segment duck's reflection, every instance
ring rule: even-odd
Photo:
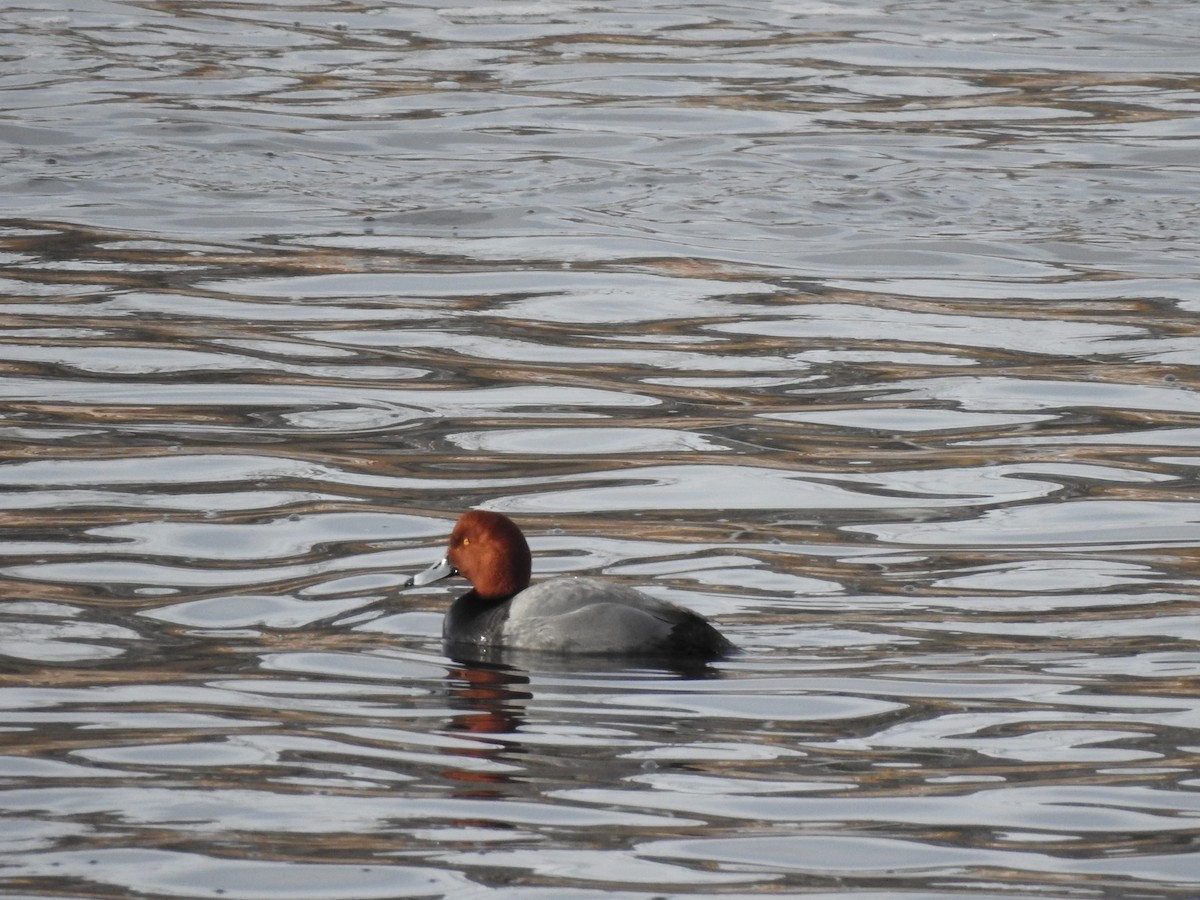
[[[458,742],[446,751],[451,755],[464,758],[464,766],[442,770],[441,776],[462,786],[455,792],[456,796],[473,798],[498,797],[509,792],[502,787],[514,781],[514,768],[511,763],[512,757],[526,752],[514,735],[525,722],[525,706],[534,694],[528,689],[531,680],[527,674],[507,666],[492,663],[454,660],[446,671],[447,703],[452,713],[445,727],[448,733],[476,736],[478,740]],[[480,765],[483,760],[496,764],[491,766]],[[467,765],[465,758],[474,761]]]
[[[537,753],[543,742],[530,742],[528,712],[538,692],[537,680],[545,679],[544,690],[561,701],[566,694],[579,694],[587,709],[594,710],[597,690],[607,694],[611,689],[645,690],[648,682],[661,691],[680,681],[723,677],[721,670],[700,661],[616,658],[568,656],[499,648],[481,649],[477,646],[447,645],[443,647],[449,662],[446,672],[447,704],[452,713],[445,726],[446,732],[475,739],[459,742],[447,752],[465,759],[462,767],[443,771],[443,776],[463,786],[458,796],[480,798],[512,795],[512,785],[529,781],[528,767],[519,758]],[[580,724],[583,733],[596,724],[590,720]],[[564,710],[557,708],[560,722]]]
[[[573,655],[498,647],[482,647],[472,644],[446,642],[443,649],[448,658],[463,666],[479,666],[503,669],[526,678],[532,673],[560,676],[620,675],[643,676],[691,680],[723,677],[722,671],[709,660],[684,657],[665,657],[658,655]]]
[[[623,674],[638,678],[699,679],[723,677],[720,670],[703,662],[673,659],[668,666],[663,660],[613,659],[598,657],[585,659],[503,649],[483,651],[479,648],[447,645],[445,651],[452,663],[446,672],[450,707],[458,711],[448,723],[449,730],[476,734],[501,735],[515,733],[525,722],[526,703],[534,698],[531,673],[553,676],[576,676],[582,679],[598,676],[608,677]]]
[[[509,666],[490,662],[456,660],[447,673],[450,707],[457,711],[450,719],[447,730],[477,734],[501,735],[515,732],[524,721],[525,703],[534,696],[528,688],[530,681],[528,674]]]

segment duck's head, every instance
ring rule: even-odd
[[[477,596],[485,600],[504,600],[529,587],[531,573],[531,555],[527,541],[517,525],[505,515],[489,511],[472,510],[462,516],[453,528],[446,555],[443,560],[413,577],[410,583],[416,586],[425,585],[459,573],[471,583]]]

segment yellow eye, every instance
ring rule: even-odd
[[[461,541],[461,546],[467,546],[471,543],[470,542],[469,538],[465,537],[463,537]]]

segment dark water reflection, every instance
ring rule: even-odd
[[[1194,4],[605,4],[542,2],[475,5],[24,2],[1,11],[0,226],[0,884],[12,896],[434,897],[1189,898],[1200,892],[1196,585],[1200,576],[1198,250],[1197,9]],[[746,652],[698,673],[523,657],[472,665],[445,657],[439,638],[444,587],[397,593],[405,575],[433,560],[460,510],[479,505],[512,513],[529,532],[538,574],[601,573],[709,614]]]

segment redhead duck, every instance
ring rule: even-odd
[[[530,587],[531,555],[525,536],[511,519],[499,513],[475,510],[463,514],[452,531],[445,559],[409,579],[405,586],[421,586],[460,573],[474,588],[454,601],[443,620],[443,635],[448,648],[477,657],[502,650],[666,659],[712,660],[730,653],[735,647],[704,618],[686,608],[661,600],[626,586],[610,584],[599,578],[558,578]]]

